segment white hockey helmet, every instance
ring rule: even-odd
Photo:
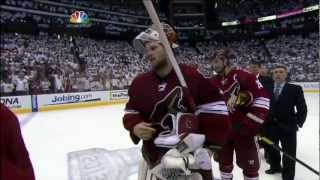
[[[155,26],[153,24],[152,26],[139,34],[134,38],[133,43],[134,48],[140,53],[143,54],[145,49],[145,44],[148,42],[155,41],[160,42],[160,37],[159,32],[155,30]],[[168,24],[164,23],[161,23],[164,31],[165,32],[169,42],[170,43],[172,48],[174,48],[178,47],[177,41],[177,37],[176,33],[172,27]]]

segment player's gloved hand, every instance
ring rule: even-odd
[[[151,127],[151,123],[141,122],[134,126],[133,132],[135,136],[136,136],[141,139],[146,141],[152,139],[153,135],[156,131],[157,130]]]

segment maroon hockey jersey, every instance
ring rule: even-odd
[[[269,98],[261,83],[259,81],[255,75],[247,71],[238,68],[234,68],[225,76],[216,76],[212,79],[212,83],[217,86],[220,87],[223,93],[226,97],[228,102],[231,98],[239,96],[239,92],[244,92],[251,96],[251,102],[247,102],[245,106],[240,106],[236,107],[234,112],[230,113],[230,117],[233,124],[234,130],[241,135],[251,135],[253,136],[257,134],[260,128],[267,116],[269,111]]]
[[[136,77],[133,81],[129,90],[129,100],[126,105],[125,112],[123,119],[124,127],[129,130],[133,142],[137,144],[141,140],[133,134],[133,129],[135,125],[141,122],[151,122],[156,124],[154,114],[160,114],[167,113],[164,111],[176,111],[191,112],[197,115],[199,123],[199,131],[206,135],[206,139],[207,143],[217,145],[222,145],[224,144],[231,129],[231,122],[228,118],[228,114],[226,105],[224,101],[224,96],[220,93],[219,89],[211,84],[209,80],[205,78],[194,68],[184,65],[180,65],[181,70],[188,86],[188,91],[183,91],[179,94],[172,96],[172,93],[177,91],[177,89],[181,89],[177,76],[173,70],[164,78],[159,78],[154,71],[147,72]],[[153,139],[143,142],[143,147],[142,149],[144,158],[150,163],[156,163],[162,155],[160,149],[154,146]],[[163,107],[164,101],[171,97],[171,96],[178,99],[174,100],[175,106],[166,108]],[[159,106],[161,109],[157,109]]]
[[[22,137],[18,120],[16,116],[6,107],[0,103],[0,164],[1,162],[0,171],[0,180],[33,180],[35,179],[32,165],[26,148]]]

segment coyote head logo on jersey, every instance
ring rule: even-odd
[[[158,131],[159,133],[162,132],[168,132],[168,133],[175,129],[176,117],[179,112],[185,113],[189,109],[182,104],[183,98],[184,96],[182,87],[177,86],[168,93],[163,99],[156,103],[151,114],[149,118],[151,121],[153,125]],[[193,123],[188,122],[184,122],[187,123],[191,124]]]
[[[175,115],[178,112],[184,112],[188,109],[182,105],[183,93],[182,87],[179,87],[177,86],[168,93],[163,99],[156,103],[150,116],[149,119],[153,120],[151,121],[153,122],[163,118],[166,114],[170,113]],[[159,120],[158,122],[154,122],[157,123],[161,123]]]

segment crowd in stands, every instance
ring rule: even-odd
[[[1,64],[1,82],[0,91],[2,95],[13,95],[70,92],[97,91],[101,90],[120,89],[125,89],[129,87],[134,77],[138,74],[147,71],[149,68],[148,62],[143,59],[143,55],[138,54],[128,42],[124,41],[98,40],[80,36],[72,37],[76,44],[79,53],[77,57],[73,51],[75,44],[71,43],[72,38],[66,35],[62,35],[42,33],[38,35],[31,35],[12,33],[3,33],[1,36],[1,54],[0,58]],[[237,57],[235,61],[241,67],[246,68],[249,62],[253,60],[264,60],[266,68],[272,68],[276,62],[289,66],[292,81],[319,81],[320,77],[318,65],[319,54],[318,53],[318,45],[319,35],[315,32],[304,37],[299,35],[293,36],[282,36],[272,39],[222,43],[213,41],[209,43],[199,43],[194,47],[182,45],[175,50],[176,57],[179,62],[198,67],[200,71],[207,75],[213,73],[209,64],[206,58],[207,53],[225,46],[231,47],[235,52]]]
[[[89,17],[99,19],[115,22],[134,24],[143,26],[151,24],[151,22],[144,7],[142,5],[129,8],[126,6],[102,4],[98,2],[93,3],[88,1],[75,1],[61,0],[39,1],[17,0],[6,0],[1,2],[1,4],[21,8],[37,10],[65,15],[65,18],[61,17],[55,17],[53,22],[63,24],[67,22],[66,20],[75,10],[85,10]],[[239,3],[232,1],[218,0],[215,6],[216,13],[221,22],[237,20],[237,19],[254,18],[278,14],[308,6],[318,4],[318,1],[314,0],[276,0],[254,1],[239,1]],[[1,22],[13,22],[22,19],[26,17],[30,17],[39,23],[49,23],[53,20],[49,17],[30,14],[23,12],[4,11],[1,16]],[[179,22],[178,26],[184,26],[192,27],[195,25],[203,24],[203,21],[200,21],[188,19],[189,21]],[[185,9],[177,9],[177,13],[193,13],[192,8],[189,12]],[[164,18],[164,13],[159,14]],[[100,22],[94,22],[98,24]]]
[[[216,11],[219,17],[223,21],[231,21],[243,18],[256,18],[273,15],[279,14],[309,6],[318,4],[320,2],[316,0],[276,0],[254,1],[239,1],[236,3],[233,1],[218,0],[216,6]]]
[[[1,11],[0,23],[1,25],[13,23],[23,23],[27,21],[31,21],[40,25],[48,25],[55,28],[57,24],[64,27],[69,25],[69,16],[76,10],[85,10],[92,20],[92,27],[98,25],[104,28],[104,33],[111,35],[116,35],[137,33],[148,27],[151,23],[142,4],[133,9],[126,6],[102,4],[98,2],[90,3],[87,1],[49,0],[36,1],[20,0],[5,0],[0,3],[7,6],[41,11],[42,14],[33,13],[25,11],[16,11],[5,9]],[[309,6],[318,3],[314,0],[284,0],[286,1],[278,0],[263,1],[256,3],[256,1],[242,1],[238,4],[230,3],[232,1],[224,1],[218,0],[216,6],[217,14],[222,21],[226,21],[238,19],[243,17],[250,18],[255,18],[276,13],[280,13],[291,9]],[[187,39],[191,37],[203,37],[207,39],[213,37],[209,30],[203,30],[204,21],[200,18],[181,18],[174,24],[177,26],[179,39]],[[281,28],[291,27],[296,28],[302,27],[304,23],[311,22],[319,22],[319,17],[317,13],[312,16],[302,16],[294,18],[285,19],[280,22]],[[273,29],[277,26],[275,22],[261,24],[261,31]],[[44,13],[56,13],[62,16],[49,16]],[[235,28],[231,30],[237,33],[245,30]],[[180,13],[186,13],[186,9],[176,9]],[[179,27],[190,28],[192,29],[179,30]],[[265,14],[254,13],[259,10]],[[229,28],[226,32],[230,32]],[[161,16],[164,17],[163,13]]]
[[[72,1],[68,0],[50,0],[53,1],[65,4],[72,4],[78,6],[89,8],[97,9],[101,9],[107,11],[124,13],[125,14],[143,16],[147,16],[147,12],[145,11],[143,6],[142,3],[137,4],[133,7],[135,8],[129,9],[127,8],[125,2],[122,0],[117,2],[119,3],[117,4],[110,5],[103,2],[96,1],[93,3],[89,1],[87,1],[81,0],[83,1],[75,0]],[[123,1],[122,5],[121,6],[121,1]],[[129,5],[132,6],[132,5],[133,4]]]
[[[271,40],[266,42],[266,46],[271,54],[272,60],[285,65],[289,67],[291,74],[292,72],[291,80],[296,81],[320,81],[319,66],[319,46],[318,48],[319,42],[319,37],[318,33],[313,33],[307,38],[303,38],[299,36],[282,36],[276,39]]]
[[[102,19],[104,20],[116,22],[136,24],[141,25],[147,25],[151,23],[148,17],[145,13],[138,13],[141,12],[147,12],[141,7],[140,12],[135,9],[126,8],[119,6],[114,6],[111,8],[106,5],[97,5],[97,3],[91,3],[84,1],[74,1],[74,3],[71,1],[53,2],[55,1],[37,1],[15,0],[6,0],[1,3],[7,5],[11,7],[15,7],[27,9],[43,11],[43,12],[56,13],[63,15],[65,15],[65,18],[59,16],[55,23],[65,24],[67,22],[66,20],[71,14],[77,10],[83,10],[87,13],[90,18]],[[25,13],[17,13],[5,11],[4,15],[6,16],[2,18],[8,21],[14,21],[18,18],[20,19],[29,16],[39,23],[39,22],[48,21],[45,23],[50,23],[50,18],[40,18],[44,16],[42,16]]]
[[[75,92],[120,89],[128,88],[132,80],[138,73],[145,72],[149,67],[148,63],[125,41],[97,40],[79,36],[73,38],[78,47],[78,56],[75,55],[74,46],[69,36],[43,33],[36,35],[25,35],[14,33],[1,34],[1,82],[0,91],[2,95],[12,95],[69,92]],[[206,75],[210,75],[213,71],[205,58],[208,52],[226,45],[234,49],[237,56],[236,63],[243,67],[247,66],[251,60],[264,60],[266,68],[271,68],[276,62],[288,65],[292,73],[291,80],[296,81],[319,81],[319,72],[317,62],[319,55],[317,51],[319,34],[311,34],[307,36],[283,36],[269,40],[258,40],[224,43],[212,41],[199,43],[194,46],[180,46],[175,52],[178,61],[195,66]],[[142,4],[130,9],[126,6],[101,4],[87,1],[49,0],[38,1],[18,0],[1,0],[1,5],[63,15],[58,17],[21,11],[5,10],[1,11],[0,25],[14,22],[23,23],[30,20],[38,24],[56,24],[65,25],[68,21],[69,16],[76,10],[85,10],[90,18],[101,19],[110,23],[105,24],[105,32],[113,34],[118,32],[139,32],[151,23]],[[239,4],[231,4],[230,1],[218,0],[215,7],[220,19],[225,20],[233,20],[241,17],[254,18],[317,4],[316,0],[271,0],[258,2],[254,1],[239,1]],[[206,29],[198,31],[179,31],[179,39],[198,36],[212,36]],[[202,26],[202,21],[197,22],[188,20],[184,21],[179,21],[177,26]],[[304,17],[289,19],[282,22],[281,26],[293,25],[296,20],[305,21]],[[176,13],[188,13],[185,9],[178,9]],[[318,22],[318,16],[311,16],[314,20]],[[94,21],[93,24],[101,25],[101,22]],[[124,25],[120,23],[128,23],[132,25]]]

